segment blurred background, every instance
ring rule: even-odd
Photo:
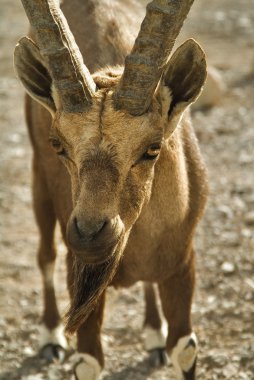
[[[178,42],[192,36],[200,42],[207,54],[210,76],[210,90],[207,101],[193,108],[193,122],[209,172],[210,188],[210,197],[204,220],[199,228],[196,241],[197,255],[197,286],[193,312],[193,322],[200,341],[200,357],[198,365],[199,378],[205,380],[229,379],[234,380],[254,380],[254,374],[254,199],[254,0],[196,0]],[[0,380],[70,379],[71,364],[67,361],[61,365],[54,364],[49,366],[36,356],[38,348],[37,338],[42,308],[41,281],[36,262],[36,254],[38,235],[32,211],[30,186],[31,180],[31,152],[24,120],[23,105],[23,89],[15,77],[13,70],[12,56],[15,44],[21,36],[25,35],[28,25],[19,0],[0,0],[0,243],[1,247],[0,262]],[[154,371],[149,365],[142,341],[143,305],[142,285],[138,284],[130,290],[117,291],[110,289],[103,333],[103,339],[106,355],[105,379],[119,380],[168,379],[175,379],[169,367]],[[56,278],[57,291],[63,313],[69,303],[65,282],[65,248],[58,233],[57,241],[59,253]]]

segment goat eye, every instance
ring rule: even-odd
[[[66,151],[63,147],[61,143],[58,139],[54,138],[50,138],[50,142],[53,148],[59,156],[60,155],[64,155],[62,156],[66,155]]]
[[[142,159],[151,160],[155,159],[158,156],[160,152],[161,145],[159,144],[154,144],[150,146],[144,154],[143,153]]]

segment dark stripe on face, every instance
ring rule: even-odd
[[[90,186],[92,187],[92,192],[98,186],[99,186],[102,180],[102,176],[105,180],[105,175],[107,179],[106,183],[110,183],[115,186],[118,182],[119,178],[119,172],[116,165],[113,163],[114,158],[107,153],[102,151],[98,151],[94,153],[91,157],[86,159],[83,163],[80,169],[79,173],[81,180],[84,175],[87,179],[87,183],[92,182]]]

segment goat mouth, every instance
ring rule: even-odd
[[[115,249],[113,249],[109,254],[108,250],[105,254],[98,254],[98,252],[96,252],[96,255],[91,253],[84,252],[80,252],[76,254],[79,256],[79,261],[86,265],[99,265],[104,263],[110,261],[115,252]]]
[[[118,245],[118,244],[121,239],[121,235],[115,239],[111,242],[106,245],[104,244],[103,246],[97,245],[93,246],[92,248],[88,248],[84,250],[78,250],[74,248],[73,250],[78,260],[84,264],[95,265],[103,264],[105,262],[109,261],[111,258],[116,252]]]
[[[114,255],[120,240],[125,231],[124,225],[119,215],[114,218],[105,220],[104,227],[99,230],[98,233],[91,237],[84,235],[85,236],[80,235],[79,228],[76,217],[72,216],[69,220],[67,226],[66,232],[67,242],[68,246],[78,259],[79,259],[85,264],[100,264],[110,259],[110,257]]]

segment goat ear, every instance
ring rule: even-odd
[[[43,60],[41,56],[38,48],[34,42],[28,37],[23,37],[15,47],[14,56],[14,64],[15,70],[19,78],[30,96],[36,100],[44,106],[54,116],[56,109],[55,104],[53,98],[51,94],[51,87],[52,81],[50,76],[47,70],[43,64],[42,65]]]
[[[167,110],[169,119],[169,124],[171,132],[175,129],[185,109],[198,98],[206,79],[206,74],[207,76],[205,53],[197,42],[193,39],[189,39],[178,48],[171,58],[167,66],[162,79],[162,87],[167,87],[171,95]]]

